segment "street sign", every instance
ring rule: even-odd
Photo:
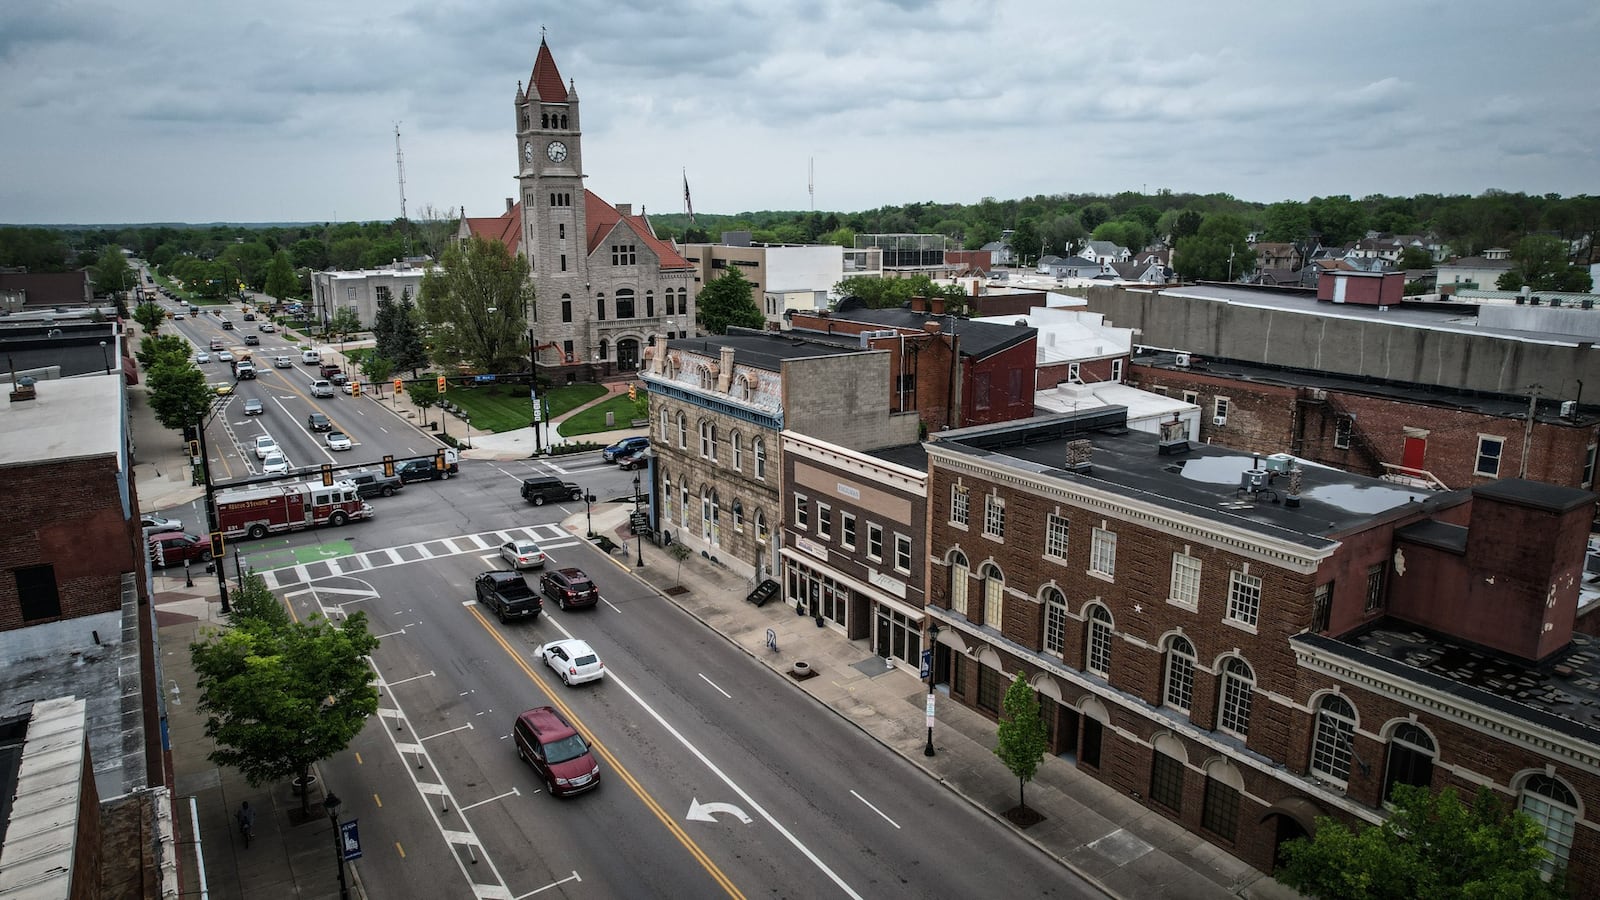
[[[637,535],[644,534],[649,532],[649,519],[648,512],[642,511],[637,511],[629,514],[629,519],[632,532]]]
[[[361,858],[362,852],[359,836],[357,818],[340,823],[340,830],[342,857],[346,862]]]
[[[927,727],[932,728],[935,723],[935,700],[936,694],[932,691],[927,695],[926,708],[926,721]]]
[[[932,653],[931,649],[925,649],[921,652],[920,673],[920,678],[925,681],[930,677],[932,664]]]
[[[475,382],[482,383],[496,382],[496,374],[480,374],[474,376]]]

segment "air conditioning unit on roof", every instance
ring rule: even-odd
[[[1179,367],[1189,367],[1191,362],[1191,356],[1187,353],[1178,353],[1176,356],[1176,365]]]

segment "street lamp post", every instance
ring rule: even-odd
[[[632,481],[634,493],[635,513],[637,514],[640,510],[640,498],[641,482],[640,475],[636,472]],[[644,567],[644,562],[642,552],[642,532],[635,527],[636,532],[637,550],[638,554],[636,565],[638,567]]]
[[[933,741],[933,735],[935,700],[936,693],[935,688],[936,675],[934,662],[936,653],[937,638],[940,631],[939,625],[934,621],[929,627],[928,668],[928,693],[926,709],[927,740],[923,752],[924,757],[933,757],[936,753]]]
[[[595,495],[589,492],[585,492],[584,496],[587,526],[587,537],[591,539],[595,537],[592,525],[591,503],[596,499]]]
[[[349,895],[345,872],[345,861],[340,832],[340,824],[338,818],[338,811],[342,803],[335,793],[329,791],[325,798],[323,805],[328,814],[332,828],[337,861],[341,900],[349,900]]]

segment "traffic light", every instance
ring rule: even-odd
[[[358,380],[352,381],[352,397],[360,397],[362,393],[362,383]]]
[[[225,556],[224,537],[221,531],[210,532],[211,554],[213,559],[220,562]]]
[[[393,454],[387,454],[382,457],[383,469],[385,477],[393,477],[395,474],[395,463]]]
[[[444,472],[447,467],[445,455],[442,449],[436,452],[434,460],[435,468],[439,471]]]
[[[190,440],[188,443],[189,454],[192,460],[200,458],[200,448],[198,440]]]
[[[443,394],[447,392],[447,380],[445,376],[442,375],[437,377],[437,392]]]
[[[402,390],[403,380],[397,377],[393,379],[393,389],[395,394],[398,395]]]
[[[321,465],[321,478],[323,486],[328,487],[333,485],[334,481],[332,468],[331,464],[325,463]]]
[[[628,389],[628,393],[630,401],[637,402],[637,387],[635,383],[630,383]]]

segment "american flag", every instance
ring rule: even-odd
[[[690,223],[694,224],[694,217],[690,192],[685,169],[684,172],[684,204]]]

